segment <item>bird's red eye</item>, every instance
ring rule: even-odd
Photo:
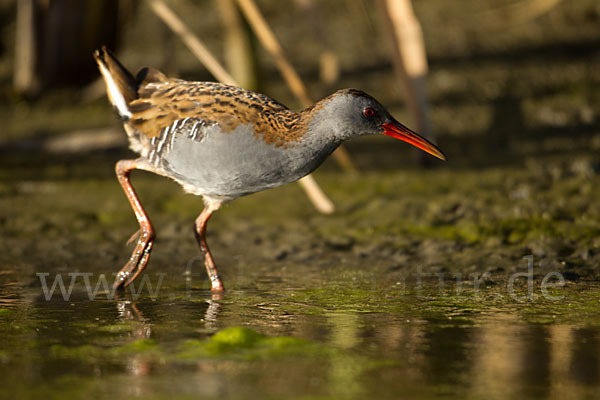
[[[373,108],[369,107],[366,107],[363,112],[364,116],[368,118],[372,118],[376,113],[376,112]]]

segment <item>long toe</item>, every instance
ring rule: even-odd
[[[153,245],[154,235],[138,231],[138,241],[127,264],[118,272],[114,283],[113,284],[113,289],[125,288],[138,277],[145,268],[148,262]]]

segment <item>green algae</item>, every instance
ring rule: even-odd
[[[290,358],[313,359],[329,359],[339,357],[345,357],[348,363],[360,364],[362,369],[370,369],[393,365],[395,361],[382,359],[376,360],[355,354],[348,353],[340,349],[320,344],[304,339],[287,336],[266,336],[246,327],[232,326],[221,330],[205,340],[195,339],[189,339],[182,341],[175,345],[164,346],[152,339],[137,339],[121,345],[108,347],[95,345],[67,346],[56,344],[49,347],[49,354],[53,359],[77,361],[87,363],[96,363],[105,360],[117,361],[123,357],[142,356],[147,360],[163,360],[171,363],[197,361],[223,360],[254,361],[284,360]]]
[[[55,344],[49,347],[49,354],[54,358],[67,360],[76,360],[88,363],[105,359],[117,359],[125,356],[136,355],[155,356],[159,355],[161,351],[156,341],[149,339],[138,339],[122,345],[110,347],[94,345],[68,346]]]
[[[49,353],[51,357],[59,359],[67,359],[83,361],[90,362],[99,359],[105,353],[102,349],[96,346],[92,345],[86,345],[70,347],[56,344],[58,345],[52,345],[49,349]]]
[[[197,340],[189,340],[183,343],[182,348],[177,357],[183,360],[221,358],[247,360],[269,359],[279,357],[298,355],[305,356],[313,356],[317,354],[324,356],[327,352],[326,347],[301,339],[283,336],[277,337],[268,337],[246,327],[228,327],[218,332],[208,339],[203,341]]]
[[[133,331],[136,327],[132,324],[113,324],[111,325],[107,325],[101,326],[101,327],[97,329],[102,332],[106,332],[118,334],[129,333]]]

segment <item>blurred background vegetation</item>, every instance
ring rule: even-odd
[[[413,5],[424,35],[429,66],[426,89],[431,103],[430,117],[436,137],[454,162],[474,165],[480,163],[522,161],[524,155],[550,154],[554,152],[599,150],[600,146],[599,116],[600,104],[600,4],[594,0],[563,1],[553,0],[464,0],[458,4],[441,0],[418,0]],[[134,0],[88,1],[21,1],[1,0],[0,5],[1,36],[0,51],[0,117],[3,121],[0,145],[5,148],[32,148],[43,150],[56,147],[53,138],[69,132],[85,130],[99,142],[90,146],[125,146],[125,140],[106,100],[90,53],[103,43],[114,49],[124,64],[134,71],[143,66],[155,66],[171,75],[196,80],[214,80],[189,51],[151,10],[147,2]],[[313,96],[318,99],[341,87],[357,87],[374,95],[410,126],[414,126],[403,107],[402,88],[393,74],[389,28],[383,21],[381,5],[373,0],[298,0],[286,2],[263,0],[257,2]],[[248,67],[239,72],[240,60],[231,52],[223,1],[171,0],[168,4],[237,76],[251,70],[244,84],[267,94],[296,109],[301,106],[288,91],[268,55],[246,28],[252,56],[244,58]],[[361,166],[396,166],[396,156],[381,155],[376,141],[368,146],[375,151],[353,154]],[[35,4],[35,37],[22,39],[17,33],[18,9]]]

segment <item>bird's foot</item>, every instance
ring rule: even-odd
[[[220,276],[216,275],[210,275],[209,277],[211,281],[211,292],[215,294],[218,293],[223,293],[225,290],[224,286],[220,277]]]
[[[155,236],[153,231],[145,231],[141,229],[133,235],[128,242],[128,243],[137,236],[137,244],[128,262],[117,274],[116,279],[113,285],[113,289],[125,288],[130,285],[145,268],[148,262],[151,250],[153,246],[154,236]]]

